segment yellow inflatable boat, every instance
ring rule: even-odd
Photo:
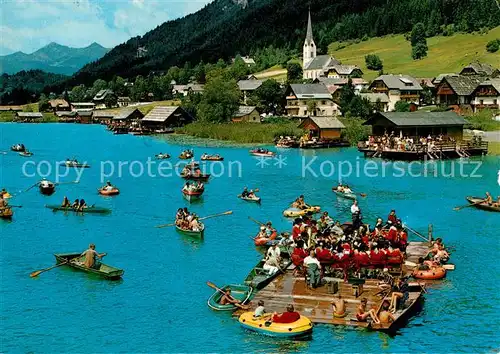
[[[310,212],[315,213],[316,213],[320,212],[321,208],[318,206],[311,206],[310,208],[304,209],[292,208],[294,207],[287,209],[282,214],[286,217],[298,217],[303,216]]]
[[[243,328],[257,332],[265,335],[286,338],[294,338],[307,336],[312,333],[313,325],[309,318],[301,315],[299,320],[292,323],[279,323],[267,322],[270,316],[263,318],[253,318],[253,311],[243,313],[239,318],[239,321]]]

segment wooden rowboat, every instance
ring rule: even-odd
[[[466,199],[469,203],[474,204],[475,204],[474,207],[478,208],[478,209],[496,212],[500,212],[500,207],[495,206],[487,204],[486,202],[479,203],[482,199],[483,201],[484,199],[484,198],[468,196]],[[476,204],[474,203],[478,203],[479,204]]]
[[[271,151],[261,152],[257,150],[250,150],[250,154],[254,156],[263,157],[273,157],[277,154],[276,153]]]
[[[200,199],[203,193],[204,193],[204,189],[198,189],[194,191],[190,191],[182,189],[182,193],[185,199],[186,198],[189,202]]]
[[[223,157],[219,156],[205,155],[207,156],[202,156],[200,159],[203,161],[223,161],[224,159]]]
[[[245,279],[244,283],[247,285],[252,286],[254,289],[259,290],[263,289],[266,286],[279,275],[282,273],[279,271],[272,275],[270,275],[267,271],[263,269],[265,263],[265,259],[261,259],[257,264],[250,272]],[[281,270],[285,271],[291,264],[291,260],[286,259],[282,259],[280,266]]]
[[[50,182],[46,185],[43,185],[41,182],[39,185],[39,190],[41,194],[46,195],[52,195],[55,191],[55,184]]]
[[[67,265],[77,270],[97,275],[106,279],[111,280],[116,280],[121,278],[124,273],[122,269],[117,268],[101,263],[99,264],[99,268],[88,268],[84,266],[84,257],[80,257],[81,253],[67,253],[63,254],[54,254],[57,264],[67,262]]]
[[[71,207],[63,207],[59,205],[45,205],[45,207],[51,209],[55,212],[56,211],[60,211],[82,213],[97,213],[101,214],[110,213],[111,209],[100,207],[89,207],[85,208],[80,211],[78,211]]]
[[[176,225],[175,226],[177,231],[182,234],[187,236],[199,238],[203,238],[204,236],[205,225],[201,223],[200,224],[201,228],[200,231],[196,231],[183,229]]]
[[[25,157],[29,157],[33,156],[33,153],[32,152],[22,151],[24,152],[19,152],[19,155]]]
[[[238,199],[239,198],[246,201],[251,202],[259,203],[260,205],[261,201],[261,198],[256,196],[252,197],[243,197],[242,195],[238,195]]]
[[[80,168],[90,168],[90,165],[86,164],[79,163],[73,162],[65,162],[61,163],[61,166],[69,167]]]
[[[171,156],[168,154],[158,154],[154,156],[156,157],[154,158],[159,159],[169,159]]]
[[[189,159],[193,158],[194,154],[193,154],[189,152],[184,152],[179,155],[179,159]]]
[[[231,296],[238,300],[243,304],[250,300],[252,295],[253,291],[252,287],[246,285],[238,284],[231,284],[223,287],[222,290],[224,291],[231,290]],[[221,305],[219,302],[223,295],[220,291],[216,290],[213,295],[209,298],[207,302],[208,306],[214,310],[219,311],[233,311],[238,308],[233,304]]]
[[[12,208],[7,207],[5,208],[0,209],[0,218],[9,219],[11,219],[13,215],[13,213]]]
[[[332,190],[337,196],[348,199],[352,200],[356,200],[357,198],[355,194],[354,193],[350,193],[340,192],[333,188],[332,189]]]

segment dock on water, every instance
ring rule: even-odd
[[[380,280],[374,279],[367,279],[361,284],[354,282],[346,282],[342,279],[325,277],[326,284],[314,289],[307,286],[303,276],[294,276],[294,269],[288,269],[255,295],[251,303],[256,304],[262,299],[265,304],[266,312],[283,312],[288,304],[293,304],[296,310],[316,324],[324,324],[348,326],[386,330],[398,324],[409,316],[413,309],[417,307],[423,292],[421,282],[410,282],[409,296],[406,305],[395,313],[396,320],[393,324],[380,328],[367,322],[360,322],[356,320],[357,308],[364,297],[368,300],[367,309],[373,308],[378,312],[384,299],[390,300],[390,294],[386,297],[387,292],[383,292],[379,285]],[[429,244],[425,242],[410,242],[407,249],[407,256],[412,260],[426,255],[429,249]],[[333,314],[332,301],[339,298],[339,294],[345,302],[347,315],[343,318],[335,318]],[[403,266],[402,273],[407,274],[411,271]]]

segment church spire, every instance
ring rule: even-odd
[[[310,9],[309,7],[308,18],[307,32],[306,37],[306,42],[312,42],[313,40],[312,25],[311,20],[311,16]]]

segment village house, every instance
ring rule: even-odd
[[[241,80],[237,83],[239,88],[242,93],[242,100],[245,105],[249,96],[252,93],[262,85],[263,81],[261,80],[253,79],[249,79],[251,80]]]
[[[472,100],[472,94],[479,84],[485,80],[484,76],[472,75],[465,76],[447,76],[443,78],[436,88],[436,104],[439,105],[455,106],[470,105]]]
[[[335,78],[319,77],[312,82],[315,83],[319,83],[324,84],[332,95],[340,88],[348,84],[349,78]],[[351,82],[354,89],[355,93],[359,93],[363,90],[368,89],[368,83],[365,79],[361,78],[351,78]],[[333,96],[334,101],[336,96]]]
[[[126,107],[130,105],[131,104],[131,100],[130,97],[127,96],[117,97],[117,103],[118,107]]]
[[[440,112],[427,112],[420,111],[416,112],[380,112],[362,124],[372,126],[372,135],[377,136],[382,136],[385,134],[392,134],[396,136],[420,137],[437,136],[441,134],[445,136],[454,138],[456,140],[462,140],[463,136],[463,128],[467,121],[452,111]]]
[[[144,116],[144,115],[139,109],[135,108],[131,108],[127,109],[121,109],[118,113],[114,115],[113,120],[114,121],[122,123],[130,123],[134,121],[140,121]]]
[[[303,47],[303,79],[311,79],[313,80],[321,76],[324,76],[324,73],[327,68],[336,65],[340,65],[340,62],[329,55],[317,55],[317,49],[313,38],[311,18],[310,11],[308,15],[308,20],[306,38]]]
[[[298,128],[308,131],[308,139],[316,138],[324,140],[329,140],[340,139],[342,132],[345,127],[343,123],[335,117],[308,117],[303,119]]]
[[[23,107],[21,106],[5,105],[7,106],[0,106],[0,112],[18,112],[23,110]]]
[[[110,124],[113,119],[115,115],[116,114],[107,110],[106,110],[104,111],[97,111],[93,112],[93,120],[95,123],[108,125],[109,124]]]
[[[337,78],[346,79],[354,77],[358,78],[362,77],[363,73],[361,69],[355,65],[334,65],[327,67],[324,71],[323,76],[330,78]]]
[[[339,115],[340,113],[338,105],[334,102],[331,95],[325,85],[321,84],[292,84],[287,88],[286,95],[286,99],[287,101],[285,109],[289,116],[332,116]]]
[[[242,61],[248,66],[246,67],[250,67],[256,64],[253,58],[252,58],[248,56],[245,56],[241,57]],[[233,64],[235,62],[235,58],[233,58],[232,61]]]
[[[60,112],[63,111],[70,111],[71,109],[69,104],[66,100],[62,99],[53,99],[48,101],[50,102],[49,103],[50,107],[54,113],[58,111]]]
[[[176,127],[181,127],[193,121],[193,117],[187,113],[184,109],[178,106],[157,106],[146,115],[141,121],[142,128],[161,133],[172,133]]]
[[[389,102],[388,107],[390,111],[394,110],[396,102],[400,101],[404,101],[418,105],[420,100],[420,94],[423,90],[418,81],[413,77],[405,75],[381,75],[374,80],[369,87],[369,89],[376,93],[385,93],[389,98]]]
[[[93,122],[93,112],[91,111],[77,111],[76,114],[76,122],[77,122],[81,124],[92,124]]]
[[[95,104],[91,102],[72,102],[71,105],[71,110],[76,112],[77,111],[90,111],[94,110],[95,106]]]
[[[484,109],[489,109],[496,110],[500,109],[500,77],[495,79],[489,79],[479,84],[472,94],[472,100],[471,104],[474,112]]]
[[[489,64],[477,62],[473,62],[463,68],[461,72],[458,74],[463,75],[477,75],[489,77],[497,77],[500,73],[500,71]]]
[[[95,109],[103,109],[107,108],[106,103],[106,101],[110,99],[110,97],[115,96],[114,92],[112,90],[108,89],[105,89],[101,90],[94,96],[93,101],[95,104]],[[110,108],[112,107],[107,107]]]
[[[261,123],[261,118],[258,111],[257,112],[256,107],[252,106],[239,106],[238,111],[233,115],[232,122],[242,122]]]
[[[372,105],[376,106],[377,111],[384,112],[388,112],[389,110],[389,97],[384,93],[359,93],[359,96],[368,100]]]
[[[440,74],[436,77],[431,80],[433,81],[431,81],[435,88],[439,85],[444,77],[451,76],[459,76],[458,74],[454,73],[447,73],[445,74]]]
[[[18,122],[23,122],[27,123],[36,122],[42,119],[43,119],[43,114],[39,112],[16,112],[14,120]]]
[[[172,93],[175,95],[179,95],[186,96],[190,93],[198,93],[202,94],[204,90],[204,86],[205,85],[201,84],[189,83],[191,84],[183,85],[173,85]]]

